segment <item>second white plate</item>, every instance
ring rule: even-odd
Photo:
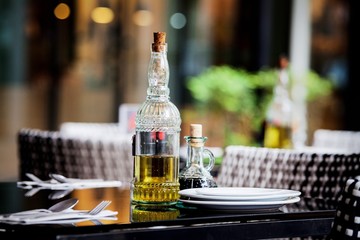
[[[283,192],[287,190],[285,189],[265,188],[245,187],[219,187],[215,188],[198,188],[196,189],[197,193],[205,195],[218,196],[243,196],[241,197],[248,196],[258,196],[278,194]]]
[[[200,189],[194,188],[192,189],[187,189],[179,191],[180,196],[184,197],[188,197],[194,200],[204,200],[213,201],[211,200],[220,201],[280,201],[300,196],[301,192],[293,190],[279,189],[271,189],[276,191],[271,191],[270,194],[266,194],[267,191],[261,188],[250,188],[251,194],[246,194],[249,188],[242,188],[241,191],[245,194],[241,195],[239,193],[239,188],[235,188],[234,195],[219,195],[203,194],[201,190],[205,190],[205,188]],[[220,188],[206,188],[207,193]],[[254,194],[256,191],[264,193],[262,194]],[[231,191],[228,188],[227,191]]]
[[[301,199],[298,197],[293,198],[281,201],[225,201],[208,201],[188,200],[180,199],[180,201],[191,206],[210,209],[219,210],[234,210],[249,211],[253,211],[276,210],[284,205],[298,202]]]

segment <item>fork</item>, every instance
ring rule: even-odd
[[[90,215],[95,215],[99,213],[107,207],[111,202],[112,201],[103,200],[105,201],[102,201],[96,206],[91,210],[86,213]]]

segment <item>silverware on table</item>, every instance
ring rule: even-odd
[[[91,210],[88,213],[88,214],[93,215],[95,215],[99,213],[103,210],[109,205],[111,204],[111,201],[107,201],[105,200],[101,202]]]
[[[62,212],[69,209],[73,208],[78,202],[78,199],[74,198],[71,198],[57,203],[53,205],[47,209],[37,209],[29,210],[13,213],[7,214],[0,216],[0,220],[3,219],[17,218],[29,216],[34,216],[38,214],[49,213],[55,213]]]
[[[60,212],[56,213],[44,214],[34,216],[30,216],[19,219],[16,221],[25,224],[48,223],[54,222],[55,223],[61,221],[65,221],[63,220],[69,221],[73,220],[75,222],[79,220],[88,220],[100,218],[112,217],[117,215],[117,211],[104,210],[112,201],[102,201],[96,206],[92,209],[88,211],[83,211],[79,210]]]

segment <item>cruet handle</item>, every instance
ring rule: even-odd
[[[208,171],[212,170],[215,164],[215,158],[212,152],[208,149],[203,149],[203,154],[205,154],[209,156],[209,161],[208,165],[204,168]]]

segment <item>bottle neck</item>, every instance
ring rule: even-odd
[[[188,158],[187,165],[188,167],[192,165],[203,166],[203,154],[205,141],[208,139],[205,137],[196,137],[186,136],[185,139],[188,145]]]
[[[280,69],[279,74],[279,79],[277,85],[276,84],[274,95],[275,93],[275,97],[285,98],[289,98],[289,88],[288,90],[289,78],[288,73],[286,69]]]
[[[188,148],[188,158],[189,158],[187,163],[188,167],[192,165],[197,165],[195,166],[203,167],[203,147],[196,147],[189,145]]]
[[[168,87],[169,77],[169,66],[167,58],[167,46],[165,43],[161,48],[157,48],[151,47],[151,56],[148,69],[148,78],[149,86],[147,90],[147,99],[161,98],[168,99],[169,97],[170,91]]]

